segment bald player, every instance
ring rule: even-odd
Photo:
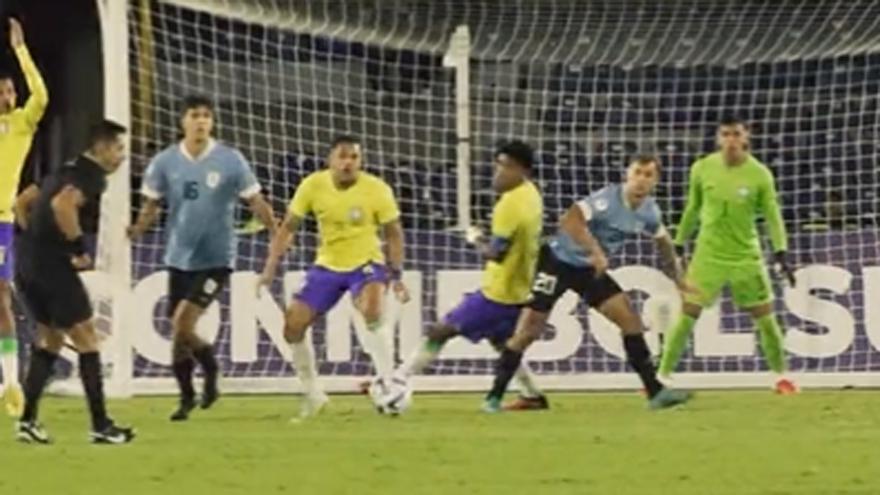
[[[3,377],[2,392],[7,412],[12,416],[20,416],[23,410],[24,400],[18,377],[18,348],[11,305],[11,295],[10,282],[13,276],[13,234],[15,217],[14,206],[21,173],[39,122],[48,104],[48,93],[46,87],[25,43],[23,31],[19,21],[9,18],[10,42],[25,78],[30,95],[23,107],[16,107],[17,94],[12,76],[8,74],[0,74],[0,162],[0,250],[0,367]]]
[[[368,331],[363,344],[373,361],[378,376],[389,379],[394,365],[390,341],[384,337],[385,325],[384,300],[389,284],[400,302],[407,302],[410,294],[401,280],[404,249],[404,239],[399,210],[391,188],[381,178],[362,171],[363,153],[361,144],[355,137],[341,136],[332,143],[327,169],[313,173],[300,183],[290,204],[286,217],[273,238],[260,281],[261,286],[268,286],[274,278],[280,259],[291,245],[295,232],[307,215],[312,214],[317,221],[320,240],[317,258],[307,274],[305,284],[286,310],[284,336],[291,348],[294,367],[305,391],[300,417],[305,418],[319,413],[328,400],[319,382],[314,352],[306,332],[317,318],[332,309],[346,292],[350,293],[358,311],[364,318]],[[383,252],[381,234],[384,238],[388,257]]]

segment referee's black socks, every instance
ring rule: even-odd
[[[627,361],[639,376],[648,394],[649,398],[652,398],[664,388],[657,378],[655,367],[651,358],[650,352],[642,333],[633,335],[623,335],[623,341],[624,347],[627,357]]]
[[[512,350],[505,346],[501,353],[496,365],[495,376],[492,388],[487,396],[487,399],[496,399],[500,401],[507,389],[509,384],[520,365],[523,357],[523,353],[518,351]]]
[[[97,352],[89,352],[79,354],[79,361],[80,375],[86,396],[91,416],[92,426],[94,431],[101,431],[106,428],[109,422],[106,411],[101,366],[100,354]]]
[[[31,355],[27,375],[24,381],[24,386],[25,404],[23,414],[21,418],[22,421],[35,421],[37,417],[39,400],[46,385],[53,372],[54,364],[58,357],[58,355],[41,348],[34,348]]]

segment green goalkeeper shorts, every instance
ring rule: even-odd
[[[713,305],[725,286],[729,284],[734,303],[741,308],[750,308],[772,302],[773,296],[772,284],[765,264],[760,261],[741,263],[727,263],[714,261],[705,257],[695,256],[687,270],[687,279],[690,285],[698,290],[696,294],[688,293],[683,297],[685,301],[705,308]]]

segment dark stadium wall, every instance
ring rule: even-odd
[[[2,18],[2,30],[0,67],[17,74],[16,84],[22,105],[27,95],[26,86],[8,42],[8,16],[16,16],[24,25],[26,41],[47,85],[50,95],[50,103],[34,142],[22,182],[23,186],[47,173],[81,150],[85,142],[88,124],[103,115],[103,81],[99,23],[96,0],[5,0],[0,3]]]

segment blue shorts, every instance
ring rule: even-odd
[[[522,306],[498,303],[487,298],[479,290],[465,295],[460,303],[444,317],[443,323],[456,328],[460,335],[475,343],[483,339],[487,339],[494,343],[503,343],[513,335]]]
[[[8,281],[12,281],[14,274],[14,251],[13,247],[14,227],[12,223],[0,222],[0,279]]]

